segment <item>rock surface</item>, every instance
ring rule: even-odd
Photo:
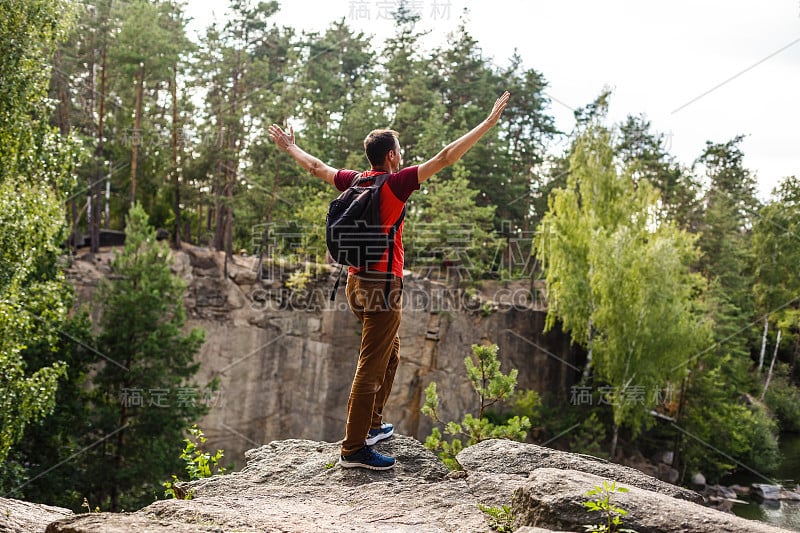
[[[702,501],[701,495],[693,491],[661,481],[632,468],[616,464],[591,456],[560,451],[536,445],[502,440],[487,440],[465,449],[457,455],[457,460],[467,472],[488,472],[494,474],[504,474],[527,478],[529,473],[540,468],[554,468],[564,470],[575,470],[594,474],[619,483],[698,503]]]
[[[108,513],[75,516],[51,524],[47,533],[79,533],[117,531],[130,524],[147,524],[149,531],[188,531],[197,526],[207,527],[196,531],[290,531],[294,532],[411,531],[486,531],[486,521],[477,506],[478,498],[471,494],[464,479],[447,479],[447,468],[415,439],[398,436],[376,447],[396,457],[399,463],[393,471],[375,472],[359,469],[343,469],[335,464],[340,450],[339,444],[299,440],[278,441],[248,452],[248,465],[241,471],[184,484],[182,488],[193,492],[193,500],[163,500],[127,516]]]
[[[0,498],[0,533],[27,533],[35,531],[43,531],[47,524],[60,518],[74,514],[71,510],[63,508],[34,503],[13,499]]]
[[[656,492],[623,484],[630,492],[613,494],[611,501],[628,512],[623,521],[623,525],[640,533],[690,533],[719,532],[729,533],[750,532],[784,532],[784,529],[749,520]],[[581,524],[599,523],[598,512],[591,513],[581,504],[588,499],[584,495],[589,487],[601,485],[606,478],[583,472],[550,468],[541,468],[532,472],[530,477],[516,494],[513,509],[519,524],[574,531],[582,530]]]
[[[586,491],[606,479],[623,480],[631,492],[614,496],[614,500],[630,512],[624,523],[642,533],[661,531],[719,532],[724,531],[778,532],[784,530],[732,516],[691,503],[692,493],[645,476],[637,477],[628,468],[536,446],[504,441],[487,441],[462,451],[457,457],[466,470],[449,473],[440,461],[412,437],[397,436],[375,447],[398,458],[396,469],[382,473],[336,466],[340,444],[302,440],[277,441],[247,452],[247,466],[238,472],[182,484],[181,488],[193,494],[192,500],[160,500],[137,512],[120,514],[106,513],[77,515],[55,521],[47,527],[47,533],[191,532],[380,532],[491,531],[486,517],[477,504],[492,506],[513,505],[518,532],[584,531],[583,525],[597,521],[583,506]],[[573,468],[604,472],[603,477]]]

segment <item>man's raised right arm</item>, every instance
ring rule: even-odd
[[[289,133],[284,132],[278,125],[272,124],[268,129],[268,133],[279,149],[286,151],[294,159],[305,169],[315,176],[333,185],[337,170],[321,161],[321,160],[307,153],[296,145],[293,128],[289,127]]]

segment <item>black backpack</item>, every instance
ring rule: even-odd
[[[334,261],[343,265],[369,269],[374,264],[379,262],[388,248],[388,266],[390,270],[394,259],[394,241],[396,233],[405,216],[405,207],[396,222],[388,229],[380,223],[380,191],[390,174],[380,174],[366,177],[358,174],[349,187],[330,203],[326,221],[326,241],[327,247]],[[331,297],[333,301],[340,280],[338,276]],[[387,300],[391,276],[389,271],[387,275]],[[371,180],[373,185],[363,185]]]

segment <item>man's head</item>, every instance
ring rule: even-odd
[[[364,141],[364,146],[367,157],[372,167],[389,171],[396,172],[399,168],[402,161],[397,131],[387,129],[378,129],[370,132]]]

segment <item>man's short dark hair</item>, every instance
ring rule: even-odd
[[[364,141],[364,147],[368,160],[372,166],[378,166],[383,164],[388,152],[396,149],[398,140],[398,132],[388,129],[378,129],[370,132]]]

